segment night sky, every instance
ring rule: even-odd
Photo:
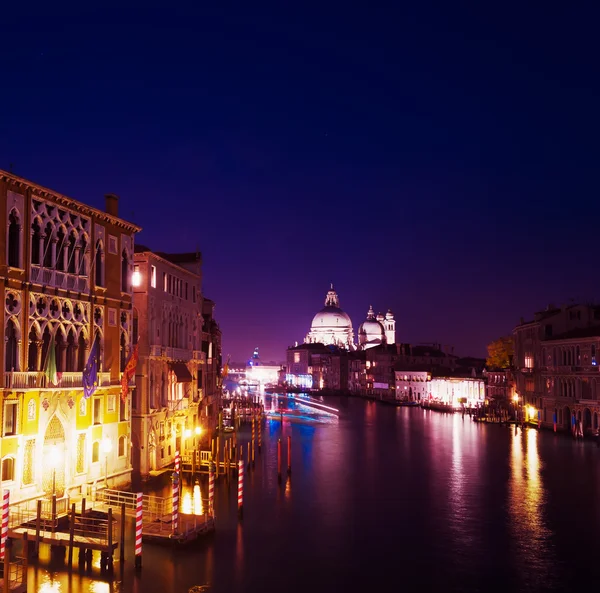
[[[286,347],[303,339],[332,281],[357,330],[369,306],[397,314],[397,341],[454,344],[457,354],[484,356],[486,344],[549,303],[600,299],[598,276],[599,72],[598,15],[567,3],[416,3],[412,6],[290,3],[268,11],[253,3],[173,3],[103,6],[101,12],[81,4],[28,3],[26,16],[4,6],[1,49],[0,167],[102,209],[106,192],[120,195],[120,215],[144,227],[136,240],[158,251],[202,251],[205,295],[216,301],[216,315],[223,331],[223,353],[244,361],[258,345],[264,360],[284,360]]]

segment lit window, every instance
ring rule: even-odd
[[[93,424],[97,425],[102,423],[102,400],[99,396],[93,399]]]
[[[299,363],[300,361],[300,352],[295,352],[294,355],[294,363]]]
[[[153,265],[151,265],[151,286],[154,288],[156,288],[156,267]]]
[[[134,269],[132,277],[132,285],[135,287],[139,287],[141,284],[141,276],[139,268],[139,265],[134,265]]]
[[[534,363],[533,354],[529,353],[525,353],[525,368],[531,369],[534,367]]]
[[[14,457],[7,457],[2,460],[2,479],[5,481],[10,481],[14,480]]]

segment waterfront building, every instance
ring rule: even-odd
[[[600,345],[600,306],[588,304],[572,304],[559,307],[549,306],[543,311],[537,312],[531,321],[522,320],[513,331],[515,351],[513,360],[516,391],[515,398],[524,409],[528,417],[549,428],[556,422],[557,429],[570,430],[581,422],[584,433],[591,434],[597,430],[600,407],[598,388],[598,375],[597,352]]]
[[[249,384],[254,384],[260,386],[272,386],[278,384],[281,371],[281,365],[273,362],[265,363],[261,360],[258,351],[258,347],[256,347],[251,358],[248,362],[246,368],[245,377]]]
[[[419,402],[427,400],[429,395],[429,383],[431,380],[431,369],[414,367],[409,370],[399,371],[395,371],[395,399],[398,401],[415,401]]]
[[[332,345],[341,348],[349,350],[355,350],[354,337],[352,322],[349,316],[340,307],[339,298],[332,283],[330,289],[327,293],[325,301],[325,306],[314,316],[310,330],[305,339],[305,343],[312,344]]]
[[[154,252],[142,245],[136,245],[134,277],[135,318],[140,329],[138,342],[139,356],[136,378],[137,389],[133,402],[132,437],[134,444],[133,466],[144,478],[172,464],[176,453],[197,446],[201,432],[209,429],[208,417],[200,413],[200,403],[203,398],[203,375],[209,352],[202,351],[202,328],[201,259],[199,253],[171,254]]]
[[[428,386],[430,403],[440,403],[458,410],[463,407],[472,408],[476,408],[483,405],[485,401],[485,383],[483,377],[471,376],[466,376],[456,371],[452,373],[444,373],[439,376],[432,376]]]
[[[0,341],[1,368],[0,385],[2,389],[1,487],[9,490],[12,501],[35,498],[54,493],[59,497],[85,494],[97,485],[124,486],[131,481],[130,396],[121,398],[121,375],[131,351],[135,331],[132,307],[132,285],[134,236],[141,228],[118,217],[118,196],[106,195],[106,211],[101,211],[15,175],[0,170],[0,222],[6,230],[0,237],[0,290],[4,339]],[[96,338],[99,351],[95,392],[84,398],[83,371]]]
[[[512,404],[514,400],[514,396],[516,392],[512,369],[495,369],[485,369],[484,373],[486,381],[486,400],[497,404],[504,403]]]

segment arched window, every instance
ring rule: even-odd
[[[41,227],[37,219],[32,223],[31,257],[31,263],[35,265],[40,265],[42,243],[41,236]]]
[[[124,332],[121,332],[120,345],[120,370],[122,373],[125,369],[125,367],[127,360],[127,355],[126,348],[127,344],[125,334]]]
[[[42,338],[42,356],[41,360],[42,368],[45,368],[46,363],[46,359],[48,355],[48,352],[51,339],[51,334],[50,327],[51,326],[47,325],[44,330]]]
[[[95,264],[95,282],[96,286],[103,286],[103,248],[102,243],[99,239],[96,243]]]
[[[133,312],[132,333],[132,341],[135,346],[138,342],[139,322],[138,310],[134,308]]]
[[[127,253],[124,249],[122,253],[121,270],[121,288],[122,292],[129,292],[129,263]]]
[[[38,345],[39,337],[33,325],[29,334],[28,361],[28,366],[27,364],[28,371],[38,371],[38,351],[39,343]]]
[[[65,369],[65,356],[66,344],[65,339],[62,332],[59,328],[55,333],[56,362],[57,372],[63,372]]]
[[[68,250],[67,256],[68,260],[67,271],[72,274],[76,273],[76,235],[74,231],[72,231],[69,237]]]
[[[119,437],[118,446],[118,456],[121,457],[125,456],[126,452],[126,436],[123,435]]]
[[[78,274],[85,276],[87,275],[87,254],[88,246],[87,239],[85,235],[83,235],[80,240],[79,265]]]
[[[76,369],[76,358],[75,353],[76,348],[75,333],[72,327],[69,331],[67,338],[66,352],[65,369],[66,372],[74,372]]]
[[[48,223],[45,228],[44,250],[43,253],[43,266],[46,268],[53,268],[53,246],[53,227],[51,223]]]
[[[57,242],[56,265],[56,270],[65,271],[65,255],[66,239],[66,235],[64,230],[61,226],[58,231],[57,236]]]
[[[14,457],[5,457],[2,461],[2,481],[10,481],[14,480]]]
[[[99,461],[100,444],[98,440],[93,443],[92,450],[92,462],[94,463]]]
[[[8,263],[9,267],[20,268],[20,229],[21,231],[20,223],[17,212],[13,209],[9,215],[8,244]]]
[[[83,332],[80,332],[78,340],[77,357],[77,371],[81,373],[84,369],[86,362],[86,347],[85,338]]]
[[[19,370],[18,365],[17,329],[13,320],[9,319],[6,326],[5,343],[6,347],[5,358],[5,371],[9,372],[15,370]]]

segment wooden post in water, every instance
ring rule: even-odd
[[[249,441],[247,444],[247,468],[249,472],[251,465],[251,444]]]
[[[76,506],[74,502],[71,507],[70,517],[69,532],[69,541],[68,564],[69,570],[72,570],[73,552],[74,535],[75,527],[75,508]]]
[[[287,451],[288,455],[287,466],[287,474],[291,476],[291,437],[292,436],[288,435],[287,440],[287,446],[288,444]]]
[[[38,557],[39,553],[40,536],[41,524],[42,500],[40,498],[37,502],[36,525],[35,548],[35,557]]]
[[[113,520],[112,511],[112,507],[108,507],[108,516],[107,527],[108,531],[107,536],[108,547],[108,551],[106,555],[107,569],[111,563],[112,565],[113,543],[113,532],[112,528]]]
[[[125,562],[125,513],[126,509],[125,506],[125,502],[122,502],[121,507],[121,514],[120,547],[120,562]]]
[[[56,494],[52,494],[52,505],[51,509],[52,519],[51,529],[53,535],[55,531],[56,513]]]
[[[278,478],[278,482],[281,483],[282,476],[281,471],[281,439],[278,439],[277,450],[277,464]]]
[[[28,533],[26,530],[23,534],[23,544],[22,542],[23,550],[23,579],[26,583],[27,573],[27,569],[29,558],[29,552],[30,554],[29,546]]]
[[[86,498],[84,497],[82,498],[81,507],[81,517],[84,517],[86,512]]]
[[[216,439],[216,457],[215,455],[216,461],[216,475],[218,478],[219,474],[219,470],[220,460],[219,461],[220,453],[220,447],[219,436],[217,436]]]
[[[256,467],[255,466],[255,442],[253,438],[252,443],[251,449],[252,461],[252,468]]]

